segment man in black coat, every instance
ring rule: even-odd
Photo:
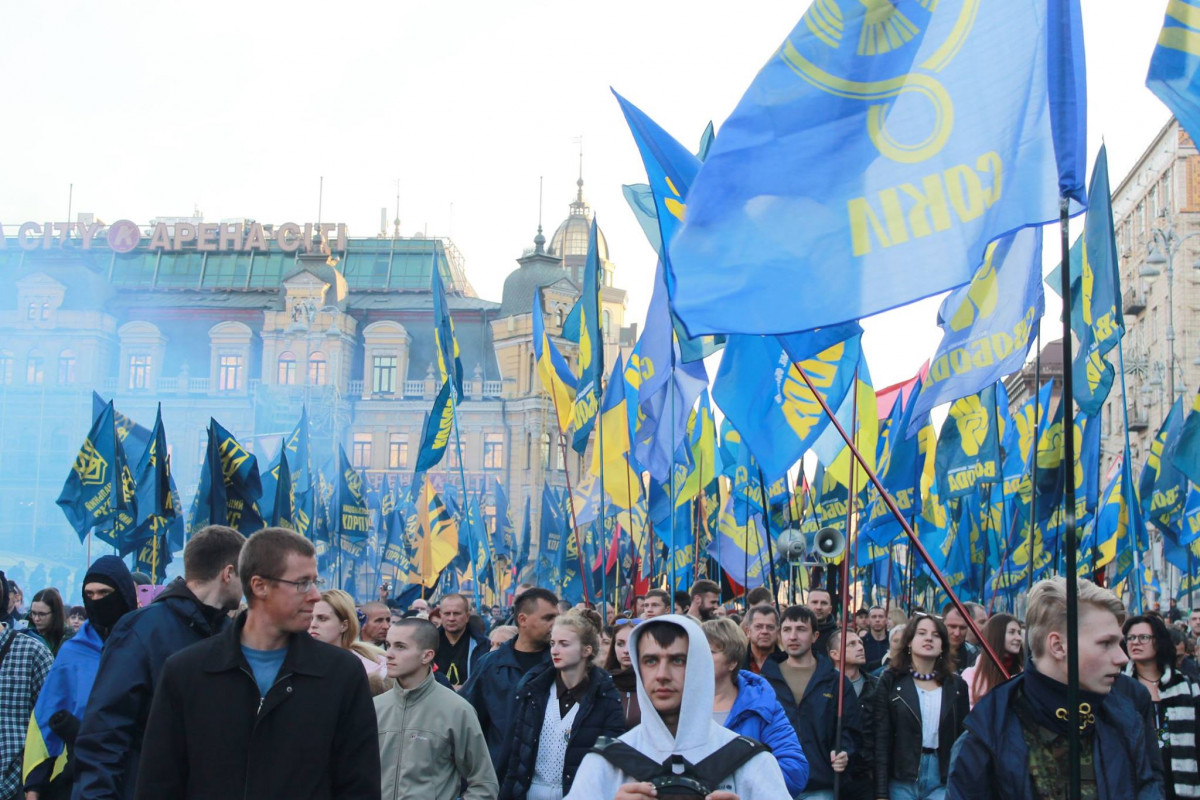
[[[486,637],[472,630],[469,624],[470,612],[468,600],[463,594],[453,593],[443,597],[438,606],[441,613],[441,625],[435,663],[438,672],[445,677],[451,686],[457,689],[465,683],[483,655],[490,651],[490,643]]]
[[[242,590],[237,578],[237,562],[245,538],[238,532],[225,526],[209,526],[193,534],[184,550],[184,577],[173,583],[147,607],[124,615],[113,627],[105,643],[96,677],[76,740],[74,754],[77,777],[73,800],[115,800],[134,797],[144,733],[156,685],[167,657],[222,630],[228,622],[227,612],[238,607]]]
[[[282,528],[266,528],[251,536],[243,550],[238,569],[249,608],[223,634],[192,646],[167,660],[150,714],[137,793],[138,800],[227,798],[356,799],[378,800],[382,791],[376,717],[366,675],[358,658],[352,652],[316,641],[306,633],[320,592],[315,550],[303,536]]]

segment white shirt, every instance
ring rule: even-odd
[[[917,687],[922,723],[922,749],[937,749],[939,745],[939,735],[942,689],[938,687],[932,690],[927,690]]]

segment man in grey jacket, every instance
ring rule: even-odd
[[[404,800],[496,800],[499,786],[484,737],[473,707],[455,692],[437,683],[431,669],[438,644],[438,631],[432,623],[418,618],[407,618],[391,626],[387,634],[387,673],[397,683],[393,689],[375,698],[382,772],[382,797]]]

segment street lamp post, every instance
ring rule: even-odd
[[[1149,281],[1161,274],[1161,269],[1165,264],[1167,283],[1167,320],[1166,337],[1168,349],[1167,386],[1169,408],[1173,408],[1176,398],[1176,365],[1174,311],[1174,258],[1188,240],[1200,237],[1200,231],[1180,236],[1175,232],[1173,218],[1165,216],[1165,229],[1156,227],[1151,230],[1151,241],[1147,244],[1148,254],[1139,276]],[[1194,608],[1194,599],[1190,583],[1195,573],[1194,559],[1189,545],[1188,553],[1189,608]],[[1193,269],[1200,270],[1200,257],[1192,263]]]

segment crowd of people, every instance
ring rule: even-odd
[[[188,539],[182,576],[139,609],[135,575],[114,555],[97,558],[78,587],[83,606],[68,608],[57,588],[40,589],[26,608],[20,586],[0,580],[0,800],[154,798],[419,798],[423,800],[638,800],[643,798],[921,800],[1064,798],[1070,775],[1065,581],[1054,577],[1031,587],[1023,620],[970,603],[929,611],[885,606],[858,609],[843,627],[830,592],[813,588],[803,604],[780,607],[768,589],[757,589],[725,607],[718,584],[699,579],[688,593],[651,589],[624,609],[569,605],[547,588],[521,584],[510,607],[476,607],[466,595],[448,594],[399,608],[384,585],[378,600],[357,606],[348,593],[323,588],[312,543],[289,530],[268,527],[247,539],[232,529],[211,525]],[[1084,797],[1114,800],[1200,797],[1196,744],[1200,674],[1194,654],[1200,611],[1130,616],[1112,591],[1079,581],[1079,767]]]

